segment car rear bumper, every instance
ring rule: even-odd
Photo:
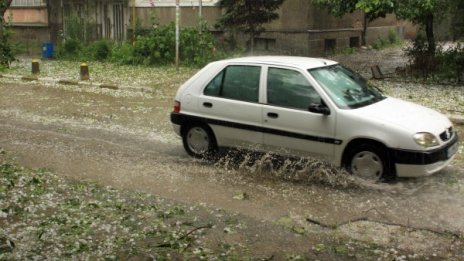
[[[172,123],[172,126],[174,131],[177,135],[181,136],[181,125],[175,124],[176,123]]]

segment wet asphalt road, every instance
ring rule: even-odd
[[[462,156],[451,166],[431,177],[425,178],[400,180],[392,184],[358,185],[345,188],[335,187],[325,184],[313,184],[283,181],[274,175],[276,171],[260,167],[260,162],[232,166],[222,163],[210,163],[193,160],[184,152],[179,138],[172,132],[169,120],[171,97],[159,97],[155,95],[126,93],[122,91],[104,93],[98,89],[63,86],[44,86],[34,83],[28,84],[0,81],[0,147],[15,157],[20,164],[31,167],[46,167],[61,175],[80,180],[85,179],[121,188],[147,192],[163,197],[190,204],[200,204],[236,213],[240,213],[259,220],[275,221],[284,216],[290,216],[309,230],[321,229],[304,221],[308,217],[333,224],[361,216],[389,223],[394,223],[443,231],[448,230],[464,234],[464,161]],[[392,231],[374,231],[365,240],[383,240],[390,237],[400,240]],[[426,251],[441,246],[417,239],[417,246],[412,240],[411,247]],[[359,239],[359,229],[349,227],[341,231]],[[233,197],[242,193],[249,195],[249,200],[238,200]]]

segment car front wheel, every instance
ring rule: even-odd
[[[390,164],[388,156],[385,150],[369,144],[364,144],[357,147],[351,151],[348,164],[348,170],[354,175],[363,179],[368,180],[374,181],[385,180],[390,180],[393,176],[391,172]]]
[[[217,148],[215,138],[211,130],[207,126],[199,124],[195,124],[197,125],[192,125],[187,127],[182,136],[183,140],[183,144],[185,149],[188,154],[196,158],[206,158],[211,156]]]

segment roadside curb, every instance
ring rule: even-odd
[[[14,75],[4,74],[0,74],[0,78],[10,79],[15,80],[30,81],[34,81],[47,83],[67,85],[72,85],[82,87],[93,87],[102,89],[119,90],[125,90],[134,92],[151,93],[155,92],[146,87],[121,86],[121,85],[106,83],[102,83],[87,81],[83,81],[67,79],[55,79],[48,77],[39,77],[34,75],[26,76]]]
[[[450,120],[456,125],[464,125],[464,116],[460,115],[453,114],[451,115],[447,115]]]

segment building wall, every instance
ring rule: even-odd
[[[50,32],[47,7],[43,5],[38,6],[13,6],[8,9],[5,14],[5,20],[10,22],[13,33],[11,41],[19,43],[26,48],[28,52],[34,52],[33,47],[36,51],[40,51],[39,47],[41,43],[50,41]]]
[[[278,13],[280,18],[265,26],[267,31],[258,37],[256,48],[258,52],[262,51],[289,54],[312,56],[321,55],[327,52],[331,52],[333,48],[338,49],[359,46],[361,41],[363,14],[359,11],[337,18],[330,15],[327,10],[315,8],[308,0],[287,0],[283,4]],[[415,27],[408,23],[398,21],[394,15],[387,15],[387,17],[377,19],[369,23],[367,35],[367,44],[371,44],[380,37],[387,38],[389,30],[396,30],[401,36],[414,37]],[[246,44],[247,37],[240,37],[241,44]]]
[[[175,0],[48,0],[46,6],[32,9],[10,8],[16,20],[29,24],[22,34],[29,35],[32,30],[31,24],[38,24],[49,28],[49,32],[44,34],[44,30],[36,30],[38,35],[31,38],[43,40],[44,35],[49,35],[48,39],[56,43],[61,41],[60,35],[67,30],[63,25],[69,17],[73,15],[81,17],[85,21],[86,27],[86,35],[81,39],[90,41],[103,38],[116,39],[131,39],[132,23],[132,4],[135,3],[136,19],[143,28],[150,28],[152,24],[151,17],[155,16],[158,22],[163,25],[174,22],[176,17]],[[266,31],[257,37],[255,45],[256,49],[261,52],[311,56],[320,55],[335,48],[340,49],[352,46],[357,46],[361,42],[362,14],[358,12],[348,14],[341,18],[337,18],[328,14],[327,10],[317,9],[310,4],[310,0],[286,0],[278,11],[280,18],[265,25]],[[387,38],[389,30],[393,29],[408,38],[414,37],[416,28],[411,24],[397,21],[393,15],[370,22],[366,42],[371,43],[380,37]],[[180,20],[181,27],[194,27],[198,25],[200,6],[200,0],[180,0],[181,11]],[[222,11],[216,6],[217,0],[202,0],[202,17],[207,23],[210,30],[218,34],[214,26]],[[123,22],[116,25],[113,5],[123,5]],[[247,35],[239,33],[234,36],[240,46],[246,46],[248,39]],[[122,37],[115,33],[117,26],[123,33]],[[232,32],[225,32],[226,37]],[[64,3],[63,9],[60,3]]]
[[[6,11],[5,16],[6,21],[10,21],[13,25],[18,24],[35,24],[48,25],[48,13],[46,7],[42,7],[28,8],[23,7],[19,8],[11,8]]]

